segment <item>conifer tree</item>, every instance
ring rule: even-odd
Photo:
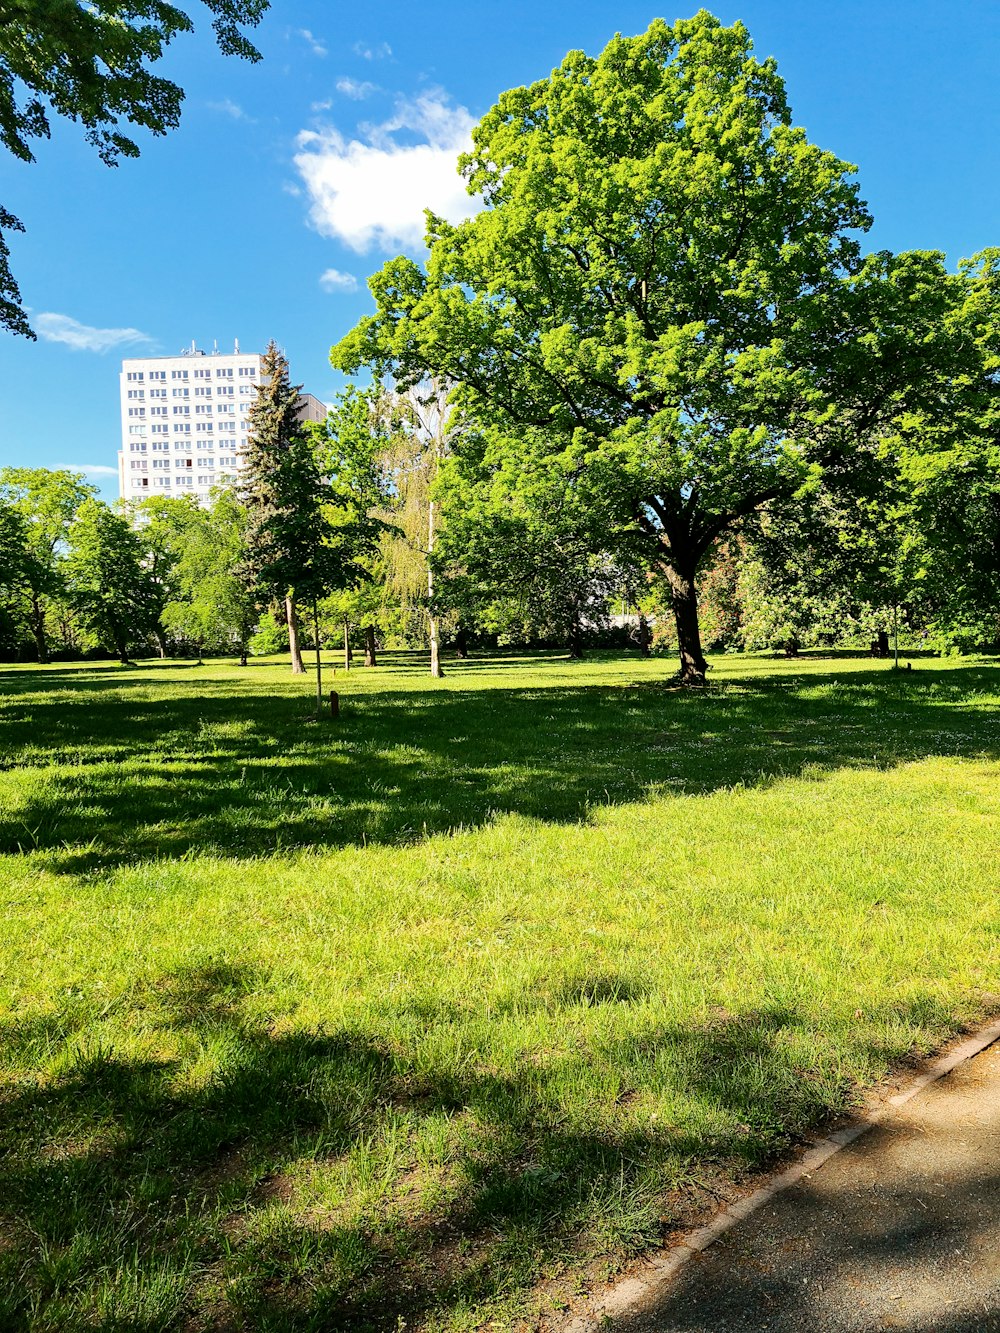
[[[342,582],[342,557],[328,510],[332,496],[297,410],[301,387],[290,384],[288,361],[272,339],[263,357],[262,378],[249,414],[249,430],[239,494],[247,510],[246,553],[238,571],[243,582],[264,603],[274,598],[283,602],[287,621],[293,674],[304,674],[298,631],[299,607],[314,607],[319,598]]]

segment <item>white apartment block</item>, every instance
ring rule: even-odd
[[[120,380],[122,446],[118,454],[120,494],[124,500],[136,500],[152,495],[195,495],[201,503],[207,503],[212,488],[237,477],[247,440],[248,410],[255,398],[255,386],[261,382],[261,354],[240,352],[238,341],[232,353],[203,352],[193,342],[190,349],[174,357],[142,357],[123,359]],[[302,420],[321,421],[326,415],[325,406],[310,393],[299,399]]]

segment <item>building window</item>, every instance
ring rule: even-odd
[[[128,413],[129,417],[137,417],[141,418],[146,416],[145,408],[129,408]]]
[[[198,422],[196,425],[196,431],[201,433],[206,432],[212,433],[213,429],[213,423],[209,422]]]
[[[148,465],[146,459],[135,459],[130,461],[130,470],[135,471],[145,471]]]
[[[193,373],[195,379],[211,379],[211,371],[208,369],[196,369]]]
[[[129,400],[144,400],[144,390],[140,389],[136,390],[127,390],[127,396]]]
[[[152,448],[153,452],[169,452],[169,443],[166,441],[152,441]]]
[[[186,388],[174,388],[172,391],[173,398],[178,398],[185,399],[189,397],[189,390]]]
[[[190,415],[190,408],[187,406],[173,406],[173,415],[186,417]]]
[[[196,387],[194,392],[196,397],[202,397],[209,398],[212,396],[212,392],[211,388],[203,387]]]
[[[127,380],[131,382],[142,382],[144,378],[144,373],[140,371],[141,372],[127,372]]]
[[[187,381],[188,377],[188,371],[186,370],[173,370],[170,377],[174,380],[178,380]]]
[[[227,378],[231,379],[233,376],[232,368],[216,369],[216,378]]]
[[[152,381],[165,381],[166,377],[166,371],[151,371],[148,378]]]
[[[146,429],[145,425],[133,425],[129,427],[129,435],[134,436],[146,436]]]
[[[167,393],[166,389],[155,388],[151,388],[149,395],[151,399],[164,399],[167,397]]]
[[[239,376],[242,377],[255,378],[256,374],[256,367],[241,367],[239,370]]]

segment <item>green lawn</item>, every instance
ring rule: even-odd
[[[999,1005],[1000,672],[991,662],[918,662],[911,674],[863,660],[720,659],[704,694],[662,689],[671,664],[608,653],[574,664],[554,656],[497,657],[452,665],[444,682],[431,682],[418,659],[397,654],[375,672],[338,673],[342,718],[313,720],[310,688],[279,663],[0,668],[0,1048],[0,1328],[7,1330],[262,1330],[459,1329],[531,1319],[708,1205],[721,1182],[769,1161],[899,1063]]]

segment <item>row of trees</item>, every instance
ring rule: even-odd
[[[1000,610],[1000,250],[988,250],[950,272],[940,252],[862,253],[861,237],[872,223],[849,164],[812,144],[794,123],[774,61],[756,61],[746,29],[700,14],[611,44],[596,58],[574,51],[547,80],[505,93],[477,128],[460,168],[483,207],[459,226],[428,214],[426,262],[395,258],[369,280],[376,310],[331,349],[333,366],[374,383],[345,392],[321,428],[300,429],[284,361],[272,346],[240,489],[218,496],[210,513],[176,501],[149,501],[136,515],[113,515],[64,475],[59,525],[44,518],[24,479],[8,473],[0,584],[39,648],[65,605],[88,632],[114,642],[127,633],[242,649],[263,613],[265,642],[287,632],[294,670],[301,670],[301,620],[314,639],[354,624],[374,657],[376,638],[427,639],[435,675],[448,635],[460,652],[473,635],[565,641],[575,653],[614,609],[630,611],[640,649],[652,642],[677,649],[682,683],[704,682],[704,643],[736,647],[884,637],[892,626],[958,646],[996,642]],[[128,614],[111,624],[112,566],[135,580]]]

